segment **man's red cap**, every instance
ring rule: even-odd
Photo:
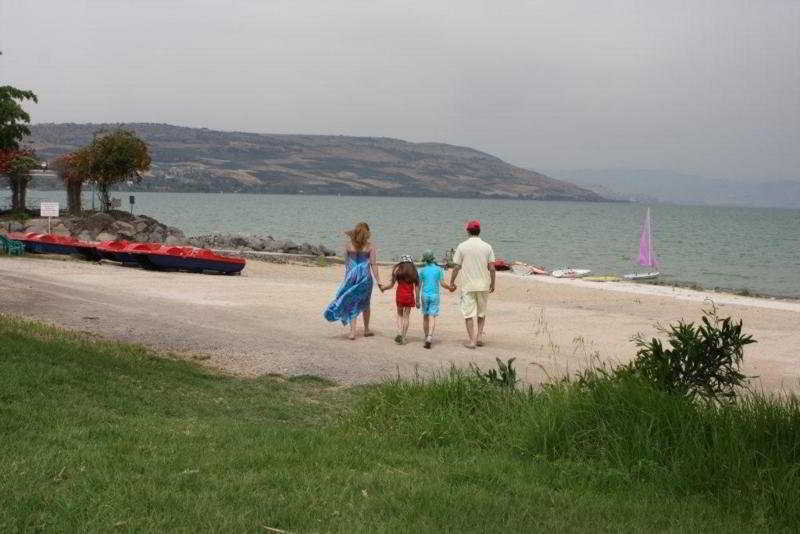
[[[480,230],[480,221],[476,219],[477,220],[472,220],[467,223],[466,228],[467,231],[478,230]]]

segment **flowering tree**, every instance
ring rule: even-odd
[[[142,177],[140,173],[149,169],[151,161],[147,145],[131,131],[122,129],[98,134],[90,145],[78,151],[75,160],[75,171],[96,184],[100,198],[103,211],[108,211],[110,207],[109,188],[112,184],[129,180],[139,181]]]
[[[31,135],[28,126],[30,122],[30,116],[22,107],[20,102],[27,100],[38,102],[36,95],[31,91],[22,90],[9,86],[0,86],[0,175],[5,175],[8,179],[12,192],[12,209],[15,211],[24,209],[27,186],[30,180],[30,171],[38,166],[32,150],[19,150],[19,142],[27,135]]]
[[[67,203],[69,214],[78,215],[82,212],[82,186],[87,177],[79,171],[78,160],[81,156],[81,151],[78,152],[68,153],[58,157],[52,162],[51,167],[54,168],[58,176],[64,183],[67,193]]]

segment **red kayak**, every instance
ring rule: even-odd
[[[191,247],[177,246],[170,246],[151,243],[137,244],[128,248],[128,252],[134,255],[143,267],[160,270],[179,270],[195,272],[213,271],[225,274],[236,274],[242,271],[246,263],[246,259],[220,255],[210,250]]]
[[[22,233],[7,233],[10,239],[21,241],[29,252],[55,254],[77,254],[87,259],[96,261],[107,259],[130,265],[139,265],[146,268],[161,270],[179,270],[195,272],[213,271],[228,274],[235,274],[242,271],[246,263],[245,259],[220,255],[210,250],[191,247],[164,245],[160,243],[141,243],[124,241],[107,241],[99,243],[90,243],[81,241],[73,237],[52,234]]]
[[[511,264],[507,261],[503,259],[498,259],[493,263],[495,270],[500,271],[504,271],[511,270]]]
[[[29,232],[27,233],[9,233],[8,236],[12,239],[23,242],[27,251],[35,253],[56,254],[64,254],[68,255],[77,254],[87,259],[95,261],[100,259],[95,244],[81,241],[73,237],[54,234],[41,234]]]

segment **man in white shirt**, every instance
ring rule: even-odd
[[[453,258],[454,267],[450,281],[450,291],[456,291],[455,280],[459,273],[462,273],[461,286],[461,310],[465,320],[469,341],[465,343],[465,347],[473,349],[477,346],[483,346],[482,338],[485,322],[485,315],[489,294],[495,290],[495,270],[494,265],[495,257],[492,247],[480,238],[480,221],[472,220],[466,225],[466,230],[470,237],[458,245]],[[477,330],[474,324],[477,317]]]

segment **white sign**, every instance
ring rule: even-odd
[[[59,202],[40,202],[40,217],[59,217]]]

